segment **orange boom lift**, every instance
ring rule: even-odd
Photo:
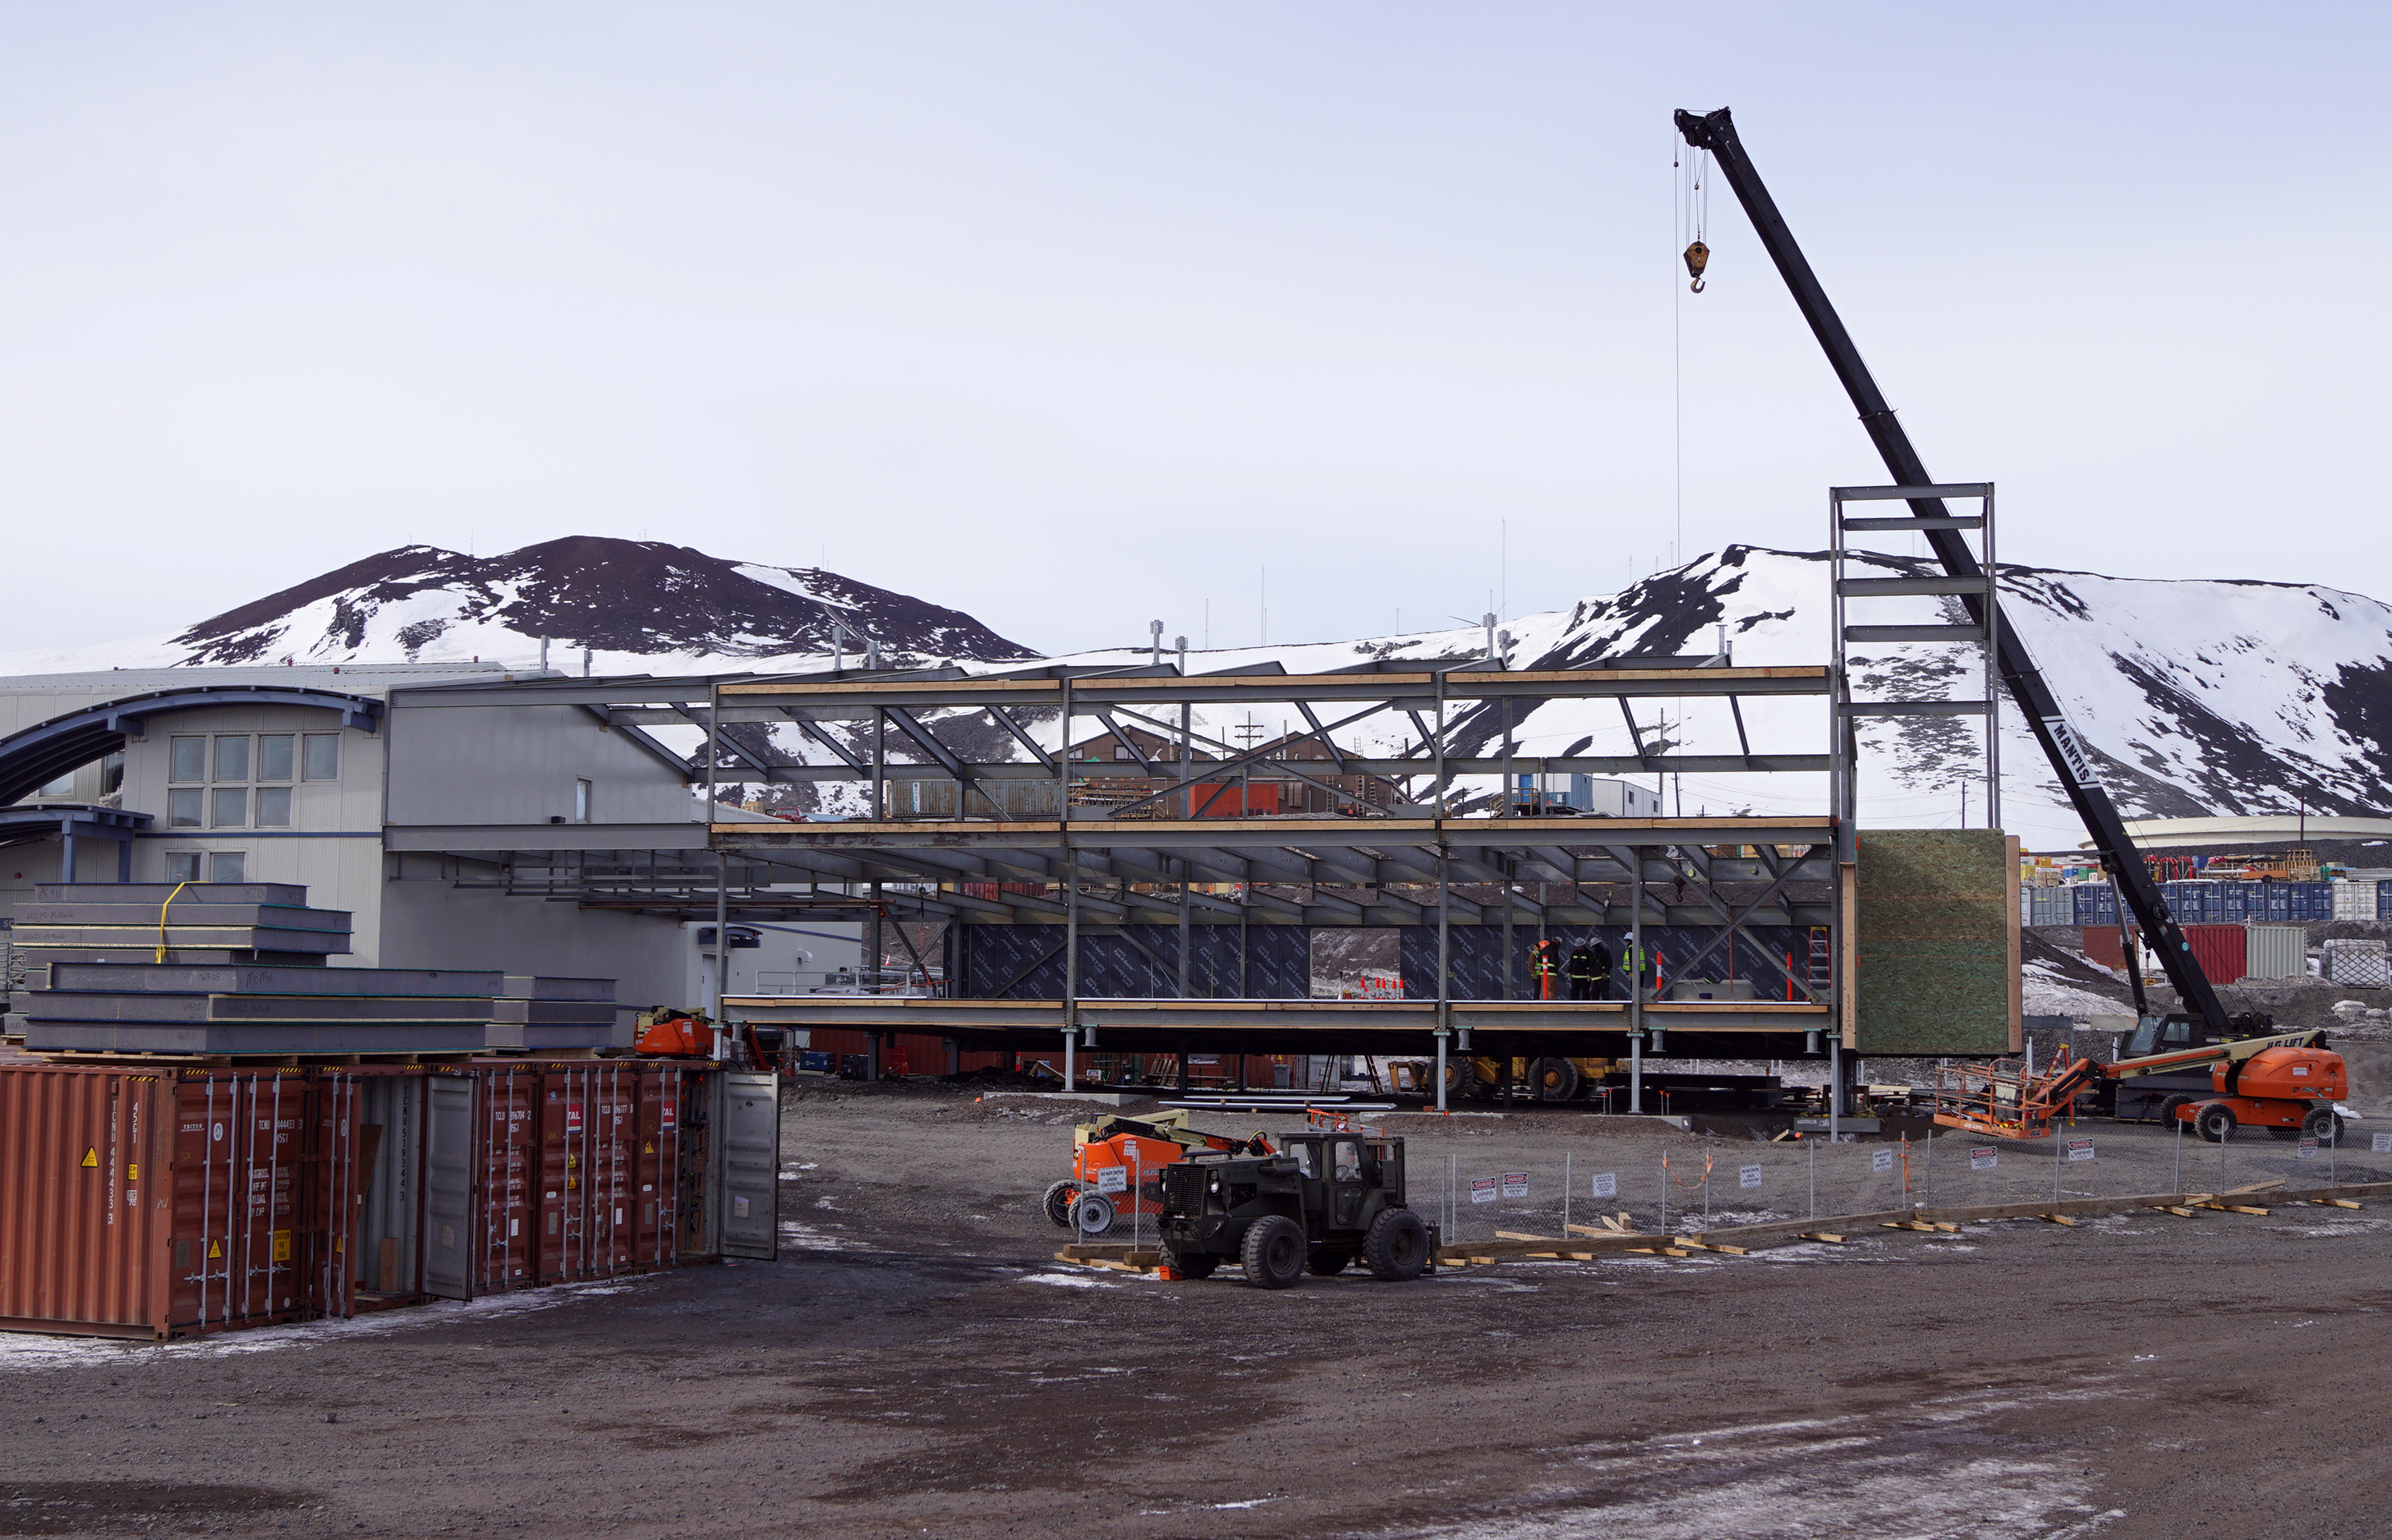
[[[2109,1082],[2209,1065],[2213,1094],[2182,1094],[2163,1105],[2162,1118],[2189,1123],[2203,1139],[2223,1143],[2241,1126],[2264,1127],[2280,1138],[2335,1138],[2341,1130],[2334,1104],[2349,1094],[2345,1057],[2326,1049],[2323,1030],[2305,1029],[2105,1063],[2060,1050],[2046,1071],[2031,1075],[2010,1061],[1939,1069],[1933,1119],[1941,1125],[2003,1138],[2032,1139],[2047,1136],[2054,1120],[2074,1118],[2075,1102]]]

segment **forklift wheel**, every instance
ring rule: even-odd
[[[1242,1260],[1248,1285],[1267,1288],[1284,1288],[1297,1283],[1305,1273],[1308,1247],[1302,1228],[1283,1215],[1270,1214],[1253,1221],[1243,1239]]]
[[[1050,1184],[1043,1196],[1042,1206],[1046,1216],[1056,1226],[1068,1229],[1073,1227],[1071,1216],[1072,1197],[1078,1189],[1077,1183],[1066,1178]]]
[[[2296,1136],[2315,1138],[2321,1143],[2338,1142],[2343,1131],[2342,1121],[2333,1108],[2326,1106],[2314,1106],[2305,1115]]]
[[[1168,1254],[1168,1267],[1178,1278],[1200,1280],[1210,1276],[1217,1268],[1222,1259],[1215,1253],[1189,1251],[1173,1251]]]
[[[1115,1210],[1111,1198],[1098,1193],[1083,1192],[1072,1208],[1072,1216],[1076,1229],[1084,1236],[1098,1236],[1111,1229],[1115,1221]]]
[[[2223,1144],[2232,1137],[2238,1124],[2230,1106],[2214,1104],[2201,1108],[2194,1118],[2194,1130],[2200,1137],[2208,1142]]]
[[[1385,1281],[1406,1281],[1416,1277],[1428,1266],[1432,1249],[1429,1229],[1412,1210],[1390,1209],[1382,1212],[1368,1230],[1363,1249],[1363,1258],[1372,1275]]]

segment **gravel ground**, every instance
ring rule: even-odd
[[[784,1110],[783,1258],[163,1346],[0,1336],[1,1534],[1046,1535],[1062,1524],[1118,1536],[1653,1537],[2375,1535],[2392,1504],[2376,1377],[2392,1279],[2392,1207],[1980,1225],[1944,1238],[1879,1231],[1843,1248],[1473,1268],[1398,1286],[1345,1275],[1271,1294],[1216,1278],[1177,1285],[1064,1267],[1034,1199],[1068,1157],[1070,1104],[861,1088],[794,1097]],[[1565,1170],[1573,1204],[1656,1218],[1668,1158],[1672,1214],[1701,1206],[1707,1158],[1714,1220],[1806,1212],[1814,1158],[1822,1212],[1899,1201],[1901,1145],[1774,1145],[1560,1111],[1388,1121],[1410,1145],[1416,1204],[1443,1211],[1447,1176],[1527,1175],[1528,1197],[1457,1206],[1463,1237],[1557,1224]],[[2016,1200],[2050,1191],[2051,1145],[2002,1145],[1993,1170],[1971,1170],[1968,1138],[1907,1147],[1913,1193],[1940,1203]],[[2179,1150],[2162,1130],[2084,1123],[2097,1158],[2057,1166],[2069,1194],[2167,1189]],[[2326,1175],[2272,1140],[2226,1147],[2229,1184]],[[2392,1157],[2340,1152],[2340,1179],[2392,1178]],[[2185,1145],[2186,1185],[2215,1181],[2218,1149]],[[1608,1172],[1621,1196],[1597,1205],[1592,1181]],[[1241,1133],[1285,1119],[1220,1119]]]

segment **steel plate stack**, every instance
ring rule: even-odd
[[[126,963],[157,961],[161,947],[166,963],[256,963],[320,967],[329,956],[349,952],[352,925],[349,912],[308,908],[304,886],[268,883],[196,884],[40,884],[33,901],[20,911],[10,940],[32,969],[56,963]]]
[[[162,884],[150,905],[150,944],[87,944],[89,935],[124,930],[123,913],[144,906],[124,897],[151,891],[143,885],[45,885],[17,929],[18,943],[44,960],[28,973],[30,988],[12,995],[29,1052],[325,1055],[570,1050],[610,1046],[617,1015],[613,979],[557,978],[489,971],[341,968],[323,965],[324,953],[347,950],[348,913],[306,908],[306,889],[285,884],[188,885],[169,904]],[[304,966],[267,960],[292,952],[292,938],[323,946]],[[163,906],[167,941],[161,962],[156,912]]]

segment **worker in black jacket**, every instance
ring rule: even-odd
[[[1610,978],[1614,962],[1611,952],[1599,939],[1591,939],[1571,951],[1566,964],[1571,999],[1575,1001],[1595,1001],[1608,998]]]
[[[1542,938],[1536,942],[1532,950],[1532,973],[1538,990],[1537,999],[1553,1000],[1559,997],[1559,989],[1564,964],[1561,941],[1553,938]]]

